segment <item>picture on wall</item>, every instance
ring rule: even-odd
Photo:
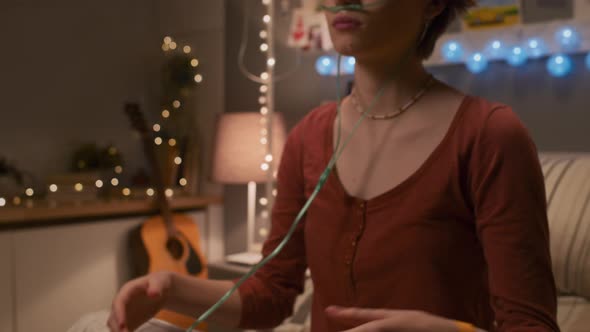
[[[324,37],[330,37],[323,34],[323,27],[325,19],[322,13],[312,10],[302,8],[294,9],[288,41],[288,46],[299,48],[305,50],[325,50],[330,48],[325,45],[328,40]]]
[[[326,19],[324,13],[317,10],[316,0],[306,0],[304,7],[295,9],[291,18],[291,25],[289,30],[288,43],[289,47],[299,48],[306,51],[326,51],[332,49],[332,44]]]
[[[478,6],[468,11],[462,19],[462,25],[464,30],[474,30],[509,26],[521,23],[522,15],[521,5],[519,0],[478,0]]]

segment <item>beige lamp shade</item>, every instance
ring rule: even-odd
[[[214,181],[227,184],[245,184],[249,182],[266,182],[268,172],[263,170],[262,165],[265,161],[267,147],[263,142],[264,134],[267,125],[263,122],[263,116],[258,113],[250,112],[224,113],[218,117],[212,169],[212,177]],[[272,146],[273,150],[272,159],[273,163],[278,167],[286,138],[286,131],[283,118],[281,113],[273,113],[272,124]]]

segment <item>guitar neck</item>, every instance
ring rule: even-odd
[[[125,112],[129,118],[133,127],[140,133],[142,139],[145,155],[152,168],[152,178],[154,182],[156,197],[156,202],[167,227],[169,236],[175,235],[176,231],[172,221],[172,214],[168,200],[165,191],[166,189],[161,166],[156,155],[152,132],[148,127],[145,119],[140,109],[139,103],[127,103],[125,106]]]
[[[152,176],[154,183],[156,195],[156,201],[159,209],[166,224],[169,229],[169,233],[173,231],[172,218],[172,213],[168,199],[165,193],[165,183],[163,177],[162,169],[158,160],[152,138],[148,137],[143,137],[145,154],[152,167]]]

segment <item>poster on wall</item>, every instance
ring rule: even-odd
[[[332,47],[326,20],[324,14],[313,9],[303,8],[299,8],[294,10],[292,17],[291,26],[289,30],[288,45],[291,47],[299,48],[307,51],[320,50],[328,50]]]
[[[318,4],[318,0],[303,0],[302,7],[294,10],[291,19],[291,25],[289,31],[288,46],[298,48],[308,51],[321,50],[325,51],[330,50],[332,46],[328,28],[325,16],[322,12],[317,10]]]
[[[464,30],[476,30],[494,28],[509,26],[521,23],[522,19],[522,12],[520,0],[478,0],[478,6],[468,11],[462,18],[462,25]]]

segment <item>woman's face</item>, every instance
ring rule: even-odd
[[[367,6],[360,10],[342,10],[335,12],[329,10],[325,11],[331,35],[335,50],[344,55],[353,56],[358,59],[377,60],[383,58],[392,59],[399,59],[411,48],[415,49],[425,26],[427,16],[426,7],[428,0],[321,0],[321,4],[325,6],[340,6],[354,4],[361,4]]]

